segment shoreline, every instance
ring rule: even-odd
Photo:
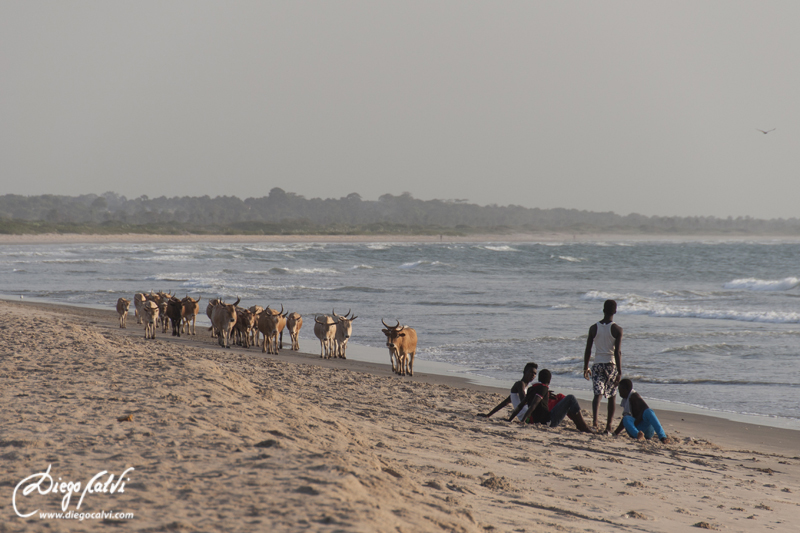
[[[540,233],[478,234],[464,236],[416,235],[201,235],[101,234],[0,234],[0,245],[75,244],[100,244],[123,243],[139,244],[160,243],[361,243],[468,243],[472,242],[559,243],[587,243],[610,242],[639,243],[653,242],[666,243],[693,242],[800,242],[800,236],[748,235],[671,235],[579,233],[559,232],[544,232]]]
[[[714,428],[709,437],[719,439],[731,439],[735,442],[745,444],[752,437],[757,437],[759,446],[784,450],[785,443],[791,443],[800,451],[800,427],[794,427],[794,420],[786,419],[789,424],[773,423],[759,415],[718,412],[690,405],[682,406],[658,400],[647,399],[648,403],[656,410],[665,427],[684,428],[688,431],[702,433],[704,429]],[[254,348],[232,348],[246,354],[289,362],[295,364],[317,366],[327,368],[340,368],[382,376],[393,377],[391,369],[385,357],[375,356],[381,349],[356,344],[349,347],[350,357],[344,361],[320,359],[318,355],[310,352],[282,350],[277,356],[264,354]],[[463,371],[454,365],[420,360],[416,360],[414,381],[506,396],[513,381],[505,384],[494,378],[455,374]],[[117,319],[115,311],[89,306],[78,306],[40,301],[25,301],[11,300],[0,296],[0,304],[34,307],[57,312],[103,318],[110,322]],[[587,390],[577,390],[559,386],[556,382],[553,387],[558,392],[575,395],[583,406],[591,404],[591,392]],[[206,340],[192,343],[205,348],[217,349]],[[186,342],[166,335],[160,335],[162,340]],[[601,408],[601,420],[605,417],[605,399]],[[130,336],[132,328],[119,332]],[[616,419],[621,414],[620,407],[617,406]],[[731,425],[738,427],[738,431],[731,431]],[[301,343],[308,343],[308,339],[301,339]],[[486,407],[487,413],[494,405]]]
[[[417,372],[412,378],[393,375],[388,364],[353,360],[321,360],[318,355],[287,351],[268,356],[256,348],[220,348],[203,327],[194,338],[157,333],[154,340],[144,340],[142,327],[130,315],[127,329],[120,329],[114,310],[4,300],[0,302],[1,377],[0,448],[6,467],[0,477],[0,497],[26,511],[75,511],[77,496],[63,508],[62,494],[15,492],[27,477],[46,470],[66,482],[86,482],[98,472],[127,473],[124,494],[90,493],[78,511],[90,513],[111,509],[132,514],[132,519],[104,519],[101,523],[138,531],[298,531],[345,532],[452,531],[461,533],[534,531],[683,533],[693,527],[740,532],[759,530],[794,532],[800,491],[800,432],[658,410],[671,443],[580,433],[569,420],[554,428],[505,422],[508,409],[489,419],[475,416],[494,407],[508,392],[469,383],[458,377]],[[15,533],[48,528],[60,531],[82,530],[87,526],[75,520],[53,522],[37,516],[25,518],[7,504],[2,530]]]

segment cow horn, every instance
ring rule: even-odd
[[[237,296],[237,300],[236,301],[233,305],[234,307],[238,305],[240,302],[240,297]]]
[[[281,310],[279,314],[283,314],[284,310],[284,308],[282,304],[281,305]]]
[[[398,320],[398,325],[399,329],[397,329],[397,331],[398,333],[404,330],[406,326],[404,324],[401,328]]]
[[[351,311],[351,310],[350,308],[347,313],[343,316],[346,317],[349,315],[350,315]]]
[[[336,308],[332,309],[332,314],[333,316],[338,318],[340,316],[335,313],[335,309]]]
[[[391,329],[385,322],[382,318],[381,320],[382,322],[385,327]]]
[[[315,322],[321,324],[327,324],[327,320],[326,322],[319,322],[318,317],[319,319],[319,317],[315,315]]]
[[[358,316],[354,316],[350,318],[350,321],[352,321],[358,318]]]

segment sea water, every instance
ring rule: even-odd
[[[296,244],[254,243],[2,245],[0,257],[0,294],[55,302],[112,309],[118,297],[132,298],[133,293],[160,290],[207,299],[221,297],[230,303],[240,296],[242,306],[259,305],[299,312],[308,318],[300,336],[305,348],[313,347],[312,316],[332,312],[357,314],[351,343],[377,348],[385,346],[381,320],[415,327],[419,339],[417,361],[449,363],[467,376],[494,378],[508,384],[519,378],[525,362],[534,361],[553,372],[553,388],[591,390],[581,375],[588,328],[602,317],[603,301],[614,298],[619,304],[615,321],[623,328],[622,369],[645,398],[717,412],[752,414],[797,423],[800,419],[800,272],[800,244],[791,241],[668,242],[454,243],[308,243]]]

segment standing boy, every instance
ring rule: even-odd
[[[593,428],[598,429],[598,413],[601,396],[608,399],[608,413],[605,433],[610,435],[615,408],[616,391],[621,375],[621,354],[622,328],[612,321],[617,307],[615,300],[605,300],[603,309],[604,315],[603,319],[590,327],[584,357],[584,378],[592,380],[594,396],[592,404],[593,412]],[[594,362],[590,372],[589,367],[592,345],[596,346]]]
[[[619,392],[622,399],[623,418],[614,433],[616,437],[624,428],[632,438],[642,441],[649,439],[656,433],[662,443],[667,445],[670,441],[653,410],[649,408],[647,404],[638,393],[633,389],[631,379],[622,379],[619,384]]]

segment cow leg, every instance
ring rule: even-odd
[[[282,349],[283,349],[282,339],[283,331],[282,329],[279,334],[279,348]]]
[[[409,369],[409,373],[412,377],[413,375],[413,361],[414,363],[415,352],[411,352],[410,356]]]

